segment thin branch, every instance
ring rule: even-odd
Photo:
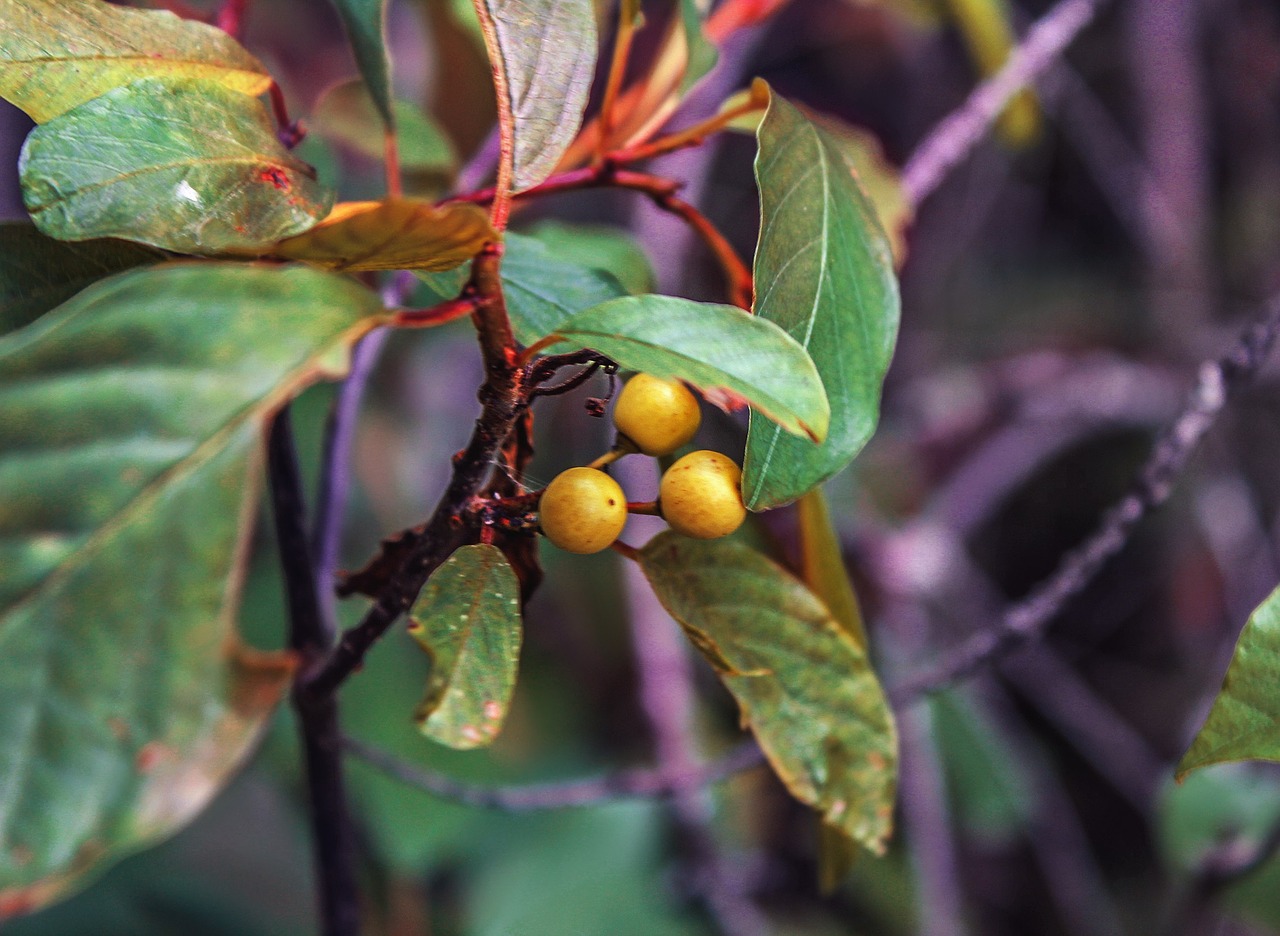
[[[389,333],[388,329],[378,329],[365,336],[353,350],[348,375],[339,388],[326,423],[316,501],[316,519],[311,540],[316,582],[321,583],[320,596],[323,647],[330,648],[337,636],[336,598],[332,585],[335,580],[344,525],[345,509],[350,482],[349,465],[357,420],[365,390]]]
[[[323,936],[359,936],[361,915],[355,861],[355,839],[345,796],[337,703],[332,695],[316,700],[301,691],[302,682],[295,684],[293,699],[302,739],[317,876],[317,889]],[[328,647],[314,571],[309,555],[302,487],[288,409],[284,409],[275,417],[268,437],[268,472],[279,554],[285,581],[289,623],[289,646],[302,658],[304,668]]]
[[[1108,0],[1063,0],[1034,24],[1000,70],[977,87],[962,106],[943,119],[916,149],[903,171],[902,184],[908,202],[918,207],[983,138],[1012,98],[1055,62],[1065,49],[1092,20]]]
[[[644,193],[660,208],[680,218],[701,237],[724,271],[729,295],[733,302],[743,308],[750,308],[752,297],[752,273],[730,242],[706,216],[693,205],[675,196],[681,185],[673,180],[649,174],[619,169],[610,161],[601,164],[556,174],[539,185],[513,196],[518,201],[571,191],[605,187],[625,188]],[[481,204],[489,203],[498,195],[499,188],[492,188],[453,197],[445,201],[464,201]]]
[[[659,768],[625,770],[584,779],[513,786],[487,786],[467,783],[417,766],[357,739],[346,737],[342,745],[350,752],[391,777],[440,798],[470,806],[508,812],[528,812],[593,806],[631,799],[670,796],[686,790],[701,789],[763,764],[763,756],[754,740],[743,742],[721,758],[678,774]]]
[[[528,408],[523,395],[523,371],[515,366],[514,341],[504,302],[500,278],[501,246],[492,243],[474,259],[470,288],[474,290],[476,306],[473,314],[487,377],[479,392],[482,408],[466,448],[456,460],[448,487],[394,574],[359,624],[345,632],[322,664],[311,672],[303,685],[308,694],[318,698],[331,694],[360,666],[367,651],[410,606],[429,576],[456,548],[468,531],[468,518],[474,523],[474,512],[467,508],[488,478],[499,453],[518,420]]]
[[[1233,394],[1250,381],[1264,362],[1280,330],[1280,296],[1273,298],[1259,321],[1244,331],[1224,357],[1201,364],[1199,381],[1181,413],[1157,440],[1131,491],[1103,517],[1101,525],[1082,545],[1065,556],[1054,573],[1024,599],[1006,608],[996,628],[975,634],[952,651],[939,665],[899,684],[889,695],[899,707],[964,677],[1028,639],[1038,636],[1072,598],[1085,588],[1109,560],[1123,548],[1140,520],[1153,508],[1163,503],[1201,440]]]

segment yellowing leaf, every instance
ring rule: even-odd
[[[844,563],[838,537],[832,524],[825,496],[820,488],[815,488],[798,501],[799,534],[801,549],[801,569],[803,581],[827,604],[838,626],[866,652],[867,639],[858,603]]]
[[[95,0],[0,0],[0,95],[26,112],[40,124],[113,89],[147,77],[160,77],[210,80],[247,95],[262,95],[273,81],[261,64],[226,33],[207,24],[182,19],[170,12],[135,10]]]
[[[890,833],[897,767],[897,736],[893,717],[866,653],[835,623],[829,610],[805,585],[768,558],[738,542],[693,540],[668,531],[655,537],[640,552],[641,568],[663,606],[681,625],[738,703],[743,723],[750,726],[777,775],[796,798],[817,809],[827,823],[877,854],[882,854]]]
[[[440,271],[456,267],[475,256],[487,242],[496,237],[485,212],[477,206],[463,203],[437,207],[423,199],[339,203],[324,221],[302,234],[280,242],[273,251],[275,255],[338,271],[369,271],[402,269]]]

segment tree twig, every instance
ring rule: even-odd
[[[331,647],[337,635],[336,601],[333,586],[337,569],[344,524],[345,507],[350,483],[349,464],[356,424],[365,390],[389,332],[379,328],[362,338],[353,349],[348,375],[341,384],[327,419],[323,443],[316,500],[316,518],[311,539],[311,549],[314,557],[315,577],[320,587],[321,621],[325,648]]]
[[[360,932],[359,890],[355,867],[355,840],[345,795],[337,704],[335,697],[312,698],[301,691],[302,681],[295,684],[293,699],[302,738],[317,875],[317,890],[323,936],[357,936]],[[279,555],[285,579],[289,626],[288,644],[302,659],[302,671],[328,647],[314,571],[310,558],[301,482],[288,408],[284,408],[275,417],[268,436],[268,473]]]
[[[1092,20],[1108,0],[1062,0],[1051,11],[1034,24],[1000,70],[977,87],[962,106],[943,119],[916,149],[903,170],[902,184],[908,203],[917,206],[929,196],[987,133],[1007,104],[1017,93],[1055,62],[1065,49]]]
[[[743,742],[721,758],[677,774],[660,767],[624,770],[584,779],[524,785],[487,786],[468,783],[422,768],[357,739],[346,737],[342,743],[352,754],[397,780],[435,796],[465,805],[507,812],[529,812],[593,806],[629,799],[669,796],[685,790],[700,789],[762,764],[765,760],[754,740]]]
[[[398,568],[360,623],[346,631],[324,661],[304,681],[305,692],[316,697],[331,695],[362,662],[366,652],[410,606],[431,573],[448,558],[466,533],[469,501],[481,490],[503,445],[528,404],[523,395],[523,370],[515,366],[514,340],[505,307],[499,273],[501,257],[501,245],[491,244],[474,260],[471,287],[475,290],[476,302],[473,314],[487,377],[479,392],[482,407],[466,449],[456,458],[449,486]]]
[[[936,667],[901,682],[889,694],[895,705],[905,705],[969,674],[1024,641],[1041,633],[1069,600],[1082,591],[1112,556],[1121,551],[1139,521],[1153,508],[1163,503],[1201,440],[1232,395],[1253,377],[1265,360],[1280,330],[1280,296],[1271,299],[1261,319],[1242,333],[1229,351],[1222,358],[1202,363],[1197,384],[1180,414],[1157,440],[1131,491],[1105,515],[1099,527],[1083,544],[1065,556],[1054,573],[1025,598],[1006,608],[996,627],[975,634],[948,654]]]

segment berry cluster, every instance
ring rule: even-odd
[[[736,531],[747,515],[740,493],[741,470],[731,459],[716,451],[699,450],[679,458],[663,474],[656,504],[629,504],[619,483],[595,466],[570,468],[557,476],[543,492],[539,506],[540,529],[553,544],[567,551],[582,554],[598,552],[613,544],[625,525],[629,511],[659,513],[677,533],[700,539],[718,538]],[[698,401],[683,383],[639,373],[626,383],[616,403],[613,416],[619,439],[615,449],[596,464],[605,464],[622,455],[637,452],[656,457],[667,456],[693,439],[701,423]]]

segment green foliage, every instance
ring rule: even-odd
[[[1280,696],[1276,691],[1280,674],[1280,588],[1253,611],[1241,634],[1221,689],[1206,720],[1176,769],[1179,779],[1199,768],[1222,762],[1252,759],[1280,761]]]
[[[461,547],[433,574],[410,612],[410,632],[433,662],[426,692],[415,716],[424,735],[452,747],[463,749],[489,744],[500,730],[515,685],[521,639],[520,589],[516,576],[499,548],[481,544]]]
[[[821,447],[786,437],[778,428],[753,418],[744,464],[744,495],[749,508],[760,510],[788,503],[844,468],[872,435],[878,416],[880,388],[892,354],[899,316],[899,297],[889,249],[875,212],[850,174],[839,148],[798,110],[774,93],[758,134],[756,173],[761,195],[761,231],[755,259],[756,315],[780,325],[812,355],[831,403],[832,425]]]
[[[318,101],[309,121],[314,132],[351,148],[368,157],[380,159],[384,156],[383,122],[378,108],[365,82],[354,80],[329,88]],[[401,168],[408,174],[452,172],[457,163],[457,156],[452,143],[441,128],[419,108],[404,100],[392,100],[391,108],[395,123]]]
[[[384,38],[387,0],[333,0],[344,23],[357,64],[368,92],[388,132],[396,132],[396,111],[393,105],[390,75],[390,62]]]
[[[205,80],[151,78],[136,81],[78,106],[34,130],[25,142],[20,163],[24,202],[39,230],[64,241],[118,236],[182,253],[263,252],[277,241],[313,227],[329,210],[334,195],[312,177],[311,168],[282,149],[261,102]]]
[[[268,89],[272,80],[260,63],[222,30],[178,17],[171,12],[134,10],[93,0],[0,0],[0,23],[4,23],[4,36],[0,46],[0,96],[26,111],[38,123],[44,123],[111,90],[148,77],[213,81],[244,95],[259,95]]]
[[[598,350],[624,368],[668,378],[678,378],[704,390],[726,390],[744,399],[784,430],[818,440],[826,434],[830,413],[818,374],[802,348],[777,326],[732,306],[701,303],[660,294],[618,298],[577,314],[556,327],[554,334],[573,346]]]
[[[94,286],[33,324],[0,340],[0,566],[0,652],[6,661],[0,676],[0,784],[7,792],[0,815],[0,903],[42,902],[100,860],[166,834],[198,812],[242,759],[290,674],[289,666],[238,650],[234,626],[247,537],[256,508],[264,420],[289,396],[319,377],[341,374],[350,344],[379,319],[380,303],[361,287],[304,268],[246,269],[232,265],[186,264],[124,273]]]
[[[759,553],[731,541],[695,541],[668,532],[657,536],[641,551],[641,567],[663,605],[681,625],[739,703],[743,722],[750,725],[776,772],[794,796],[817,809],[827,821],[878,855],[884,851],[890,831],[895,788],[896,736],[892,715],[865,653],[847,636],[821,601],[798,580]]]
[[[520,588],[536,576],[537,466],[525,474],[526,440],[509,427],[531,402],[521,347],[491,347],[504,306],[519,344],[596,350],[629,370],[685,380],[725,407],[753,408],[744,485],[756,510],[806,496],[799,519],[805,583],[744,545],[659,535],[638,554],[646,577],[733,694],[782,781],[828,825],[826,854],[848,858],[848,839],[881,853],[889,830],[896,765],[896,730],[866,653],[866,635],[818,484],[845,466],[871,434],[897,323],[897,293],[885,240],[833,137],[776,96],[758,132],[763,221],[755,269],[756,311],[651,294],[656,277],[642,248],[619,230],[541,222],[526,235],[505,233],[509,195],[534,188],[565,165],[593,186],[614,184],[627,160],[600,160],[601,147],[646,142],[717,59],[696,0],[681,0],[654,47],[652,73],[622,87],[617,113],[579,133],[597,64],[596,7],[588,0],[476,0],[496,80],[502,143],[493,221],[475,191],[445,204],[398,196],[401,167],[422,189],[440,185],[458,162],[448,139],[414,104],[392,99],[384,0],[336,0],[363,79],[332,88],[315,110],[319,132],[370,158],[400,151],[386,168],[388,199],[343,203],[291,149],[298,138],[271,75],[230,36],[205,24],[93,0],[0,0],[0,93],[37,119],[19,160],[23,200],[34,223],[0,226],[0,670],[0,917],[45,903],[94,866],[174,832],[228,782],[294,678],[295,658],[248,649],[236,625],[260,496],[264,432],[272,416],[313,382],[344,375],[355,340],[392,318],[374,291],[380,272],[416,271],[426,302],[475,313],[488,369],[476,439],[487,454],[455,472],[445,520],[464,545],[435,570],[412,608],[410,633],[431,658],[419,732],[456,749],[489,745],[509,713],[523,639]],[[588,812],[545,833],[538,817],[519,828],[562,844],[515,889],[504,870],[479,873],[465,900],[477,933],[616,932],[619,916],[645,921],[633,932],[698,932],[656,887],[657,805]],[[443,855],[525,862],[489,841],[498,820],[434,806],[430,824],[402,818],[405,797],[357,768],[352,786],[375,818],[370,836],[393,869],[415,871]],[[398,656],[393,681],[343,690],[356,734],[424,750],[477,775],[499,774],[497,766],[422,744],[406,711],[405,686],[422,684],[420,655]],[[549,892],[573,911],[544,912]],[[391,578],[418,570],[388,559]],[[279,591],[275,568],[254,580]],[[421,579],[394,599],[405,609]]]
[[[72,244],[46,237],[26,222],[0,222],[0,335],[29,323],[92,283],[113,273],[162,260],[165,255],[151,248],[116,240],[95,240]]]
[[[508,311],[517,340],[528,345],[553,332],[576,313],[627,294],[627,290],[610,271],[598,269],[580,261],[577,249],[557,250],[542,239],[508,232],[505,236],[506,249],[502,273]]]
[[[527,231],[528,235],[538,240],[556,257],[573,257],[574,262],[617,280],[630,295],[655,292],[656,278],[649,258],[641,245],[631,236],[621,229],[599,225],[568,224],[551,219],[540,222]],[[582,304],[583,308],[603,300]],[[562,282],[561,289],[570,284]]]

